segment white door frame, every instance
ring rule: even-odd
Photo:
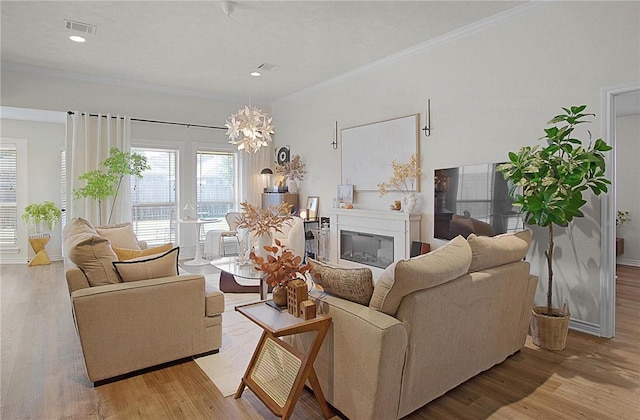
[[[602,97],[603,102],[602,127],[603,140],[613,147],[613,151],[605,155],[608,176],[612,182],[609,193],[604,195],[601,201],[601,259],[600,282],[600,337],[612,338],[615,334],[616,266],[615,244],[616,196],[616,123],[615,96],[640,91],[640,85],[629,86],[604,89]]]

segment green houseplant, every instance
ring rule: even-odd
[[[587,118],[596,114],[584,113],[586,105],[563,108],[564,113],[556,116],[548,122],[552,127],[544,129],[546,135],[540,138],[546,142],[545,146],[522,147],[518,152],[509,152],[509,162],[497,167],[510,184],[509,192],[514,201],[514,205],[521,207],[526,224],[548,228],[548,245],[544,253],[547,262],[548,278],[546,306],[534,308],[532,319],[532,333],[545,326],[535,324],[542,321],[551,326],[555,318],[563,322],[561,333],[541,331],[539,338],[533,334],[534,344],[552,350],[563,350],[568,328],[569,314],[565,307],[561,310],[553,308],[552,301],[554,242],[554,225],[565,227],[576,217],[583,217],[581,209],[586,202],[583,197],[583,192],[590,189],[596,195],[606,191],[610,182],[605,176],[605,164],[604,153],[613,149],[601,139],[592,142],[585,148],[580,140],[574,137],[574,131],[577,125],[589,122]],[[550,337],[548,341],[544,337]]]
[[[45,201],[44,203],[38,204],[30,204],[25,208],[21,217],[29,227],[36,226],[38,232],[40,232],[42,225],[46,226],[49,230],[53,230],[61,216],[61,211],[52,201]]]
[[[99,223],[102,224],[102,201],[109,197],[114,196],[114,199],[110,209],[107,224],[110,224],[117,198],[123,178],[127,175],[131,175],[140,178],[145,170],[151,169],[145,157],[136,153],[124,152],[115,147],[110,149],[110,156],[100,165],[104,167],[99,169],[87,172],[78,177],[86,182],[85,186],[74,190],[74,196],[77,198],[90,198],[98,201],[100,217]]]

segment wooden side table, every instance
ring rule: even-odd
[[[241,397],[246,385],[275,415],[286,419],[290,417],[306,381],[309,380],[315,397],[319,404],[325,418],[330,418],[332,414],[326,402],[313,366],[314,361],[331,323],[331,317],[324,315],[306,321],[290,314],[286,311],[281,312],[262,302],[239,306],[235,309],[262,328],[263,333],[235,395],[236,399]],[[284,336],[315,331],[316,337],[308,353],[304,354],[279,338]]]
[[[45,246],[49,242],[50,238],[50,234],[39,234],[37,235],[33,235],[29,237],[29,242],[36,255],[29,261],[28,266],[45,265],[50,264],[51,262],[46,251]]]

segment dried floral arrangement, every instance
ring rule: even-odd
[[[285,286],[291,281],[303,277],[307,273],[312,273],[312,268],[310,263],[302,264],[302,257],[294,255],[291,250],[285,248],[283,244],[276,238],[274,246],[265,246],[264,249],[269,253],[265,258],[257,255],[252,251],[249,258],[254,262],[256,270],[266,273],[265,281],[272,286],[280,285]]]
[[[281,175],[290,180],[301,181],[303,180],[306,173],[305,164],[301,162],[300,156],[296,154],[290,161],[285,163],[281,165],[277,165],[275,169],[277,175]]]
[[[291,204],[284,202],[276,206],[271,206],[267,209],[258,208],[247,202],[241,203],[242,214],[239,219],[238,228],[247,228],[257,236],[268,233],[272,230],[282,233],[282,228],[285,222],[292,220],[291,210],[292,206]]]
[[[393,160],[392,163],[393,174],[388,183],[382,182],[377,185],[379,189],[380,196],[382,196],[393,190],[398,190],[406,194],[415,191],[415,188],[417,180],[420,175],[420,170],[418,166],[416,155],[412,154],[410,157],[409,162],[405,164],[400,164]]]
[[[621,225],[626,222],[630,222],[631,220],[629,211],[618,210],[616,216],[616,225]]]

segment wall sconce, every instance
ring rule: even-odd
[[[334,150],[337,150],[338,146],[337,140],[338,136],[338,123],[336,120],[335,124],[335,128],[333,140],[330,144],[331,144]]]
[[[431,129],[430,124],[430,99],[428,99],[427,108],[426,112],[425,113],[425,125],[422,129],[425,135],[425,137],[429,137]]]

